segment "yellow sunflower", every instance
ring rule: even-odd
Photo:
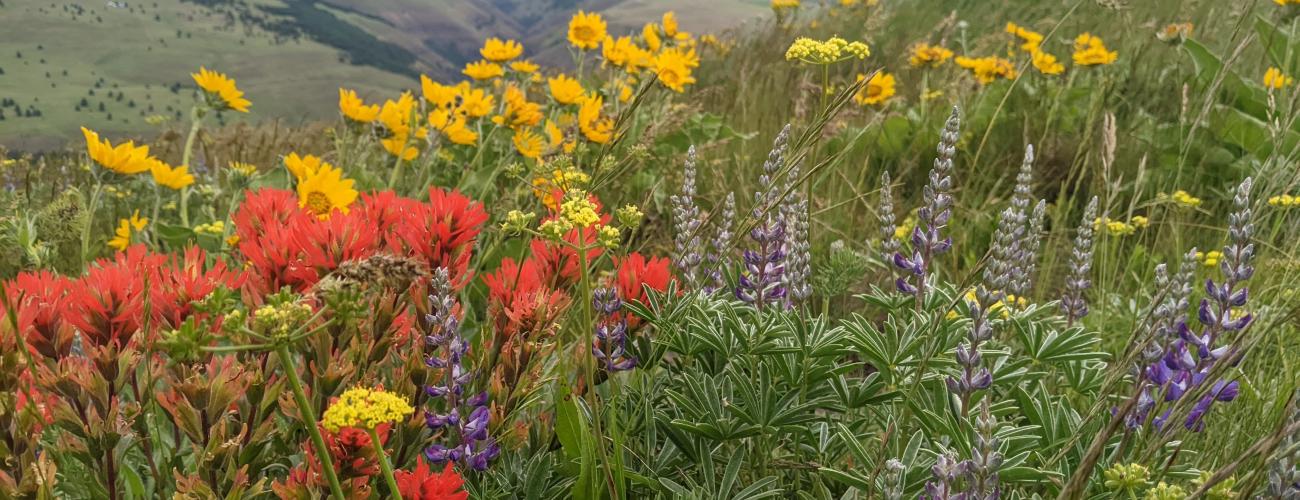
[[[584,92],[580,82],[563,74],[560,74],[555,77],[548,79],[548,84],[552,97],[558,102],[562,104],[574,104],[581,98]]]
[[[568,27],[568,41],[574,46],[580,49],[588,50],[597,48],[607,35],[607,24],[598,13],[587,13],[580,10],[572,18]]]
[[[105,168],[118,174],[129,175],[141,173],[149,170],[151,166],[148,145],[136,147],[132,141],[127,141],[114,147],[107,139],[101,140],[97,133],[82,126],[82,131],[86,141],[88,156],[96,163]]]
[[[525,128],[514,131],[513,143],[519,154],[527,158],[536,159],[540,157],[546,145],[543,137],[529,129]]]
[[[238,112],[247,113],[251,102],[243,97],[243,92],[237,89],[235,80],[224,74],[200,67],[199,73],[190,74],[198,86],[210,95],[218,97],[221,102],[220,109],[230,109]]]
[[[493,37],[486,40],[484,46],[480,49],[480,53],[484,59],[493,62],[500,63],[512,60],[523,54],[523,46],[519,43],[513,40],[503,40]]]
[[[333,168],[330,164],[313,155],[300,156],[296,153],[291,153],[284,158],[284,165],[299,183],[323,168]]]
[[[515,61],[508,64],[511,69],[520,73],[529,74],[539,70],[539,65],[529,61]]]
[[[366,105],[364,101],[359,97],[355,91],[349,89],[339,88],[339,107],[342,114],[347,118],[353,121],[361,123],[370,123],[377,119],[380,109],[378,105]]]
[[[324,164],[321,168],[302,180],[297,187],[300,208],[305,209],[320,218],[325,219],[336,210],[347,213],[351,204],[357,199],[359,193],[353,188],[354,180],[342,178],[342,171]]]
[[[504,74],[503,68],[498,64],[487,61],[477,61],[479,62],[468,63],[462,73],[476,80],[487,80],[499,77]]]
[[[180,190],[194,183],[194,176],[189,173],[187,166],[172,167],[161,160],[154,159],[151,163],[151,173],[154,180],[157,184],[174,190]]]
[[[679,93],[684,92],[685,86],[695,83],[695,79],[692,75],[692,68],[698,65],[698,59],[693,50],[686,52],[676,48],[662,50],[654,59],[655,71],[659,81],[672,90]]]
[[[896,80],[894,76],[883,71],[879,71],[872,76],[867,82],[865,86],[854,96],[854,100],[861,105],[874,105],[883,103],[896,94]],[[866,75],[860,74],[857,77],[858,82],[866,79]]]

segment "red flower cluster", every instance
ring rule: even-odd
[[[638,253],[634,252],[621,259],[615,259],[617,274],[616,283],[620,298],[624,301],[646,302],[646,287],[662,293],[666,291],[669,283],[672,279],[670,268],[670,260],[663,257],[652,257],[648,258]],[[634,327],[640,324],[640,318],[627,313],[626,317],[629,327]]]
[[[195,314],[192,301],[203,298],[219,286],[238,290],[245,281],[244,273],[231,270],[221,261],[208,266],[206,255],[198,248],[191,248],[182,256],[150,253],[143,245],[136,245],[110,259],[102,259],[91,266],[83,277],[74,279],[45,272],[23,273],[6,285],[10,303],[15,306],[18,327],[32,353],[56,359],[65,356],[71,348],[74,330],[79,331],[89,347],[124,346],[131,342],[146,323],[144,315],[147,307],[151,329],[143,340],[152,342],[154,333],[162,329],[175,328]]]
[[[266,189],[250,193],[233,216],[236,231],[238,256],[252,272],[250,285],[260,294],[275,292],[286,285],[303,292],[345,261],[363,259],[381,252],[419,259],[431,268],[447,267],[456,289],[463,287],[471,277],[468,266],[475,240],[488,217],[482,205],[455,191],[431,188],[428,202],[422,202],[385,192],[366,195],[346,214],[338,213],[322,220],[299,208],[294,193],[286,190]]]
[[[378,459],[367,432],[354,428],[344,428],[333,434],[321,426],[320,431],[325,441],[332,463],[345,494],[349,498],[369,498],[371,478],[379,473]],[[315,449],[308,442],[303,445],[306,456],[305,463],[294,467],[284,481],[278,481],[272,485],[272,489],[281,500],[315,498],[317,492],[327,491],[328,486],[321,465],[315,454]],[[390,424],[382,424],[375,429],[382,443],[386,443]]]
[[[423,500],[466,500],[469,493],[461,490],[464,481],[460,475],[452,469],[452,462],[448,461],[440,473],[434,473],[424,459],[420,458],[414,471],[395,471],[394,476],[399,492],[404,499]]]

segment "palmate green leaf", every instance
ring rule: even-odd
[[[826,467],[822,467],[817,470],[827,478],[865,492],[875,490],[868,477],[859,473],[853,472],[846,472],[831,468]]]
[[[1095,332],[1086,331],[1082,326],[1074,326],[1068,329],[1060,330],[1045,322],[1028,320],[1014,320],[1008,323],[1013,326],[1014,338],[1022,347],[1022,354],[1039,364],[1062,366],[1071,362],[1105,359],[1109,355],[1097,349],[1100,343],[1100,336]]]

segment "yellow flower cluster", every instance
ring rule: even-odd
[[[200,67],[199,73],[190,74],[197,85],[211,97],[216,98],[212,103],[217,110],[228,109],[247,114],[251,102],[243,97],[243,92],[237,88],[235,80],[224,74]]]
[[[810,64],[826,65],[835,63],[853,58],[864,59],[870,55],[869,47],[864,43],[859,41],[849,42],[839,37],[833,37],[824,41],[820,41],[805,37],[798,37],[790,46],[785,55],[786,60],[798,61]]]
[[[910,48],[911,55],[909,59],[909,64],[914,67],[921,67],[923,66],[936,67],[940,66],[954,55],[952,51],[941,46],[921,42],[914,45]]]
[[[1012,62],[1006,59],[994,56],[974,58],[959,56],[954,59],[957,66],[970,70],[980,84],[990,84],[998,78],[1011,79],[1015,78],[1017,72]]]
[[[1287,208],[1300,206],[1300,196],[1295,196],[1288,194],[1282,194],[1284,195],[1273,196],[1268,199],[1268,204],[1275,207]]]
[[[295,153],[290,153],[284,160],[285,166],[296,179],[299,206],[325,220],[336,210],[347,213],[351,204],[357,199],[359,192],[353,187],[355,180],[343,178],[343,171],[312,155],[300,157]]]
[[[1265,73],[1262,82],[1267,89],[1280,89],[1294,84],[1294,79],[1290,76],[1282,72],[1279,68],[1273,67],[1269,67]]]
[[[223,234],[225,229],[224,221],[217,220],[210,223],[206,223],[200,224],[194,227],[194,231],[198,234],[219,235]]]
[[[1003,298],[991,305],[988,310],[989,313],[998,313],[1000,318],[1005,319],[1010,318],[1010,311],[1007,306],[1008,304],[1017,309],[1022,309],[1028,306],[1029,302],[1025,297],[1020,297],[1013,294],[1005,294]],[[964,299],[969,302],[976,302],[979,298],[974,290],[968,290],[964,295]],[[952,320],[959,318],[960,316],[956,311],[950,310],[946,315],[947,319]]]
[[[82,126],[81,130],[85,138],[90,159],[104,168],[119,174],[130,175],[148,171],[152,165],[148,145],[135,146],[131,140],[114,146],[106,139],[101,140],[99,134]]]
[[[1024,27],[1018,25],[1012,22],[1007,22],[1005,29],[1006,32],[1013,35],[1022,41],[1020,49],[1027,52],[1033,52],[1038,50],[1043,40],[1043,35]]]
[[[1273,0],[1276,4],[1281,6],[1294,5],[1300,5],[1300,0]]]
[[[1223,257],[1223,253],[1220,251],[1215,251],[1205,252],[1197,251],[1195,257],[1197,261],[1202,263],[1206,267],[1216,267]]]
[[[1125,236],[1134,234],[1139,229],[1148,227],[1149,223],[1149,219],[1143,216],[1134,216],[1128,221],[1112,220],[1108,218],[1098,218],[1094,220],[1093,228],[1099,230],[1103,229],[1109,234],[1115,236]]]
[[[590,200],[586,193],[582,191],[573,191],[566,194],[565,198],[560,208],[560,218],[577,227],[582,228],[589,227],[598,223],[600,219],[596,204]]]
[[[108,241],[107,245],[112,248],[118,251],[124,251],[131,245],[131,235],[135,232],[140,232],[146,227],[149,221],[147,218],[141,218],[137,209],[129,219],[120,219],[113,238]]]
[[[1183,190],[1176,190],[1173,194],[1159,193],[1157,199],[1171,202],[1181,207],[1192,208],[1198,207],[1202,204],[1202,200]]]
[[[1030,55],[1032,65],[1041,73],[1047,75],[1058,75],[1064,72],[1064,65],[1053,55],[1041,49],[1041,45],[1044,38],[1040,33],[1008,21],[1005,31],[1022,41],[1019,48]]]
[[[882,70],[874,74],[853,98],[856,103],[863,105],[871,105],[882,104],[891,97],[896,94],[896,80],[894,76]],[[858,74],[856,79],[859,81],[866,79],[866,75]]]
[[[1108,50],[1101,39],[1095,36],[1085,32],[1076,37],[1074,44],[1073,60],[1075,64],[1080,66],[1107,65],[1114,63],[1117,58],[1117,52]]]
[[[415,412],[413,408],[403,397],[378,389],[374,390],[358,387],[346,391],[325,410],[321,424],[332,433],[346,427],[350,427],[371,430],[385,423],[400,422]]]
[[[241,162],[231,162],[229,165],[230,170],[239,175],[245,177],[251,177],[257,174],[258,168],[254,165]]]
[[[780,12],[786,10],[795,9],[800,6],[800,0],[771,0],[771,8],[779,13]]]
[[[371,123],[377,119],[381,108],[377,105],[368,105],[359,97],[355,91],[349,89],[339,88],[339,108],[344,117],[353,121],[360,123]]]
[[[591,179],[589,175],[571,165],[561,169],[554,169],[549,177],[545,176],[537,176],[531,181],[534,188],[534,195],[547,207],[553,209],[559,208],[555,196],[557,191],[562,193],[573,190],[585,188]]]

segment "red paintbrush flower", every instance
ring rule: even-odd
[[[287,274],[304,288],[314,284],[347,261],[364,259],[375,254],[380,244],[379,227],[353,213],[345,214],[337,213],[327,219],[297,220],[292,225],[288,245],[299,252],[300,258],[297,264],[291,266]]]
[[[220,286],[230,289],[238,289],[242,287],[247,277],[243,271],[230,270],[224,261],[218,260],[208,267],[206,253],[198,247],[189,247],[182,258],[173,257],[166,265],[158,267],[150,278],[154,284],[151,288],[150,301],[154,320],[160,322],[164,328],[178,328],[194,313],[193,302],[203,299]]]
[[[440,473],[434,473],[424,459],[420,458],[414,471],[395,471],[394,474],[400,495],[405,499],[422,500],[464,500],[468,498],[468,492],[461,491],[464,481],[461,477],[452,467],[451,461],[448,461]]]
[[[146,285],[143,270],[161,267],[165,261],[165,256],[148,253],[144,245],[135,245],[118,254],[113,261],[102,259],[89,268],[86,275],[72,286],[63,305],[64,319],[80,330],[85,340],[93,346],[125,346],[142,325],[142,312]]]
[[[666,291],[669,283],[672,279],[669,259],[660,257],[652,257],[648,259],[639,253],[634,252],[625,257],[615,260],[617,271],[617,285],[620,297],[625,301],[635,301],[643,303],[646,301],[646,287],[661,292]],[[641,319],[629,314],[627,319],[629,327],[636,326]]]
[[[391,251],[423,259],[432,270],[442,266],[448,269],[454,289],[459,290],[469,281],[468,266],[476,238],[488,217],[481,204],[473,201],[456,190],[449,192],[440,188],[431,188],[429,192],[429,203],[415,204],[407,208],[397,222],[388,241]]]
[[[63,306],[72,281],[68,278],[45,271],[39,271],[32,273],[22,273],[6,286],[10,303],[16,310],[18,327],[32,352],[46,357],[55,358],[67,355],[72,345],[73,331],[61,317],[64,313]],[[7,313],[0,309],[0,317]]]

